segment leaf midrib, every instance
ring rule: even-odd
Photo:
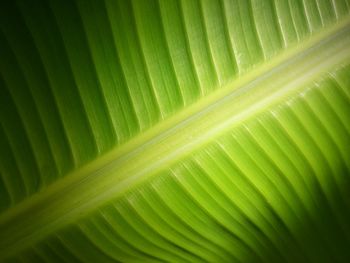
[[[14,207],[4,212],[0,217],[0,257],[6,257],[40,240],[49,234],[66,225],[75,221],[93,211],[98,207],[128,190],[189,154],[233,126],[274,104],[303,87],[310,79],[324,73],[328,69],[350,58],[350,17],[293,48],[283,52],[271,61],[262,65],[191,106],[134,138],[124,145],[113,150],[80,168]]]

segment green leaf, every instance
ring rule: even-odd
[[[0,16],[0,262],[304,262],[350,262],[350,2],[346,0],[198,0],[139,0],[127,1],[119,0],[33,1],[18,0],[1,2]]]

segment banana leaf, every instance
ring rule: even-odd
[[[350,0],[344,0],[6,0],[2,0],[0,7],[0,262],[277,262],[350,262]]]

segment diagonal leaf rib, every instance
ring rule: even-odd
[[[350,28],[348,19],[325,32],[321,35],[317,35],[302,47],[297,47],[283,54],[263,67],[258,68],[238,81],[230,83],[223,89],[208,97],[172,118],[167,120],[153,128],[144,134],[135,138],[128,143],[90,163],[50,186],[46,189],[6,212],[0,218],[0,254],[5,257],[41,239],[62,226],[66,225],[91,212],[102,204],[114,198],[180,159],[228,129],[238,124],[243,120],[272,105],[282,98],[291,94],[318,75],[348,60],[350,56]]]

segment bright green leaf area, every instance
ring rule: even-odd
[[[0,7],[0,262],[292,262],[350,262],[350,0],[106,0],[42,1],[4,0]]]

